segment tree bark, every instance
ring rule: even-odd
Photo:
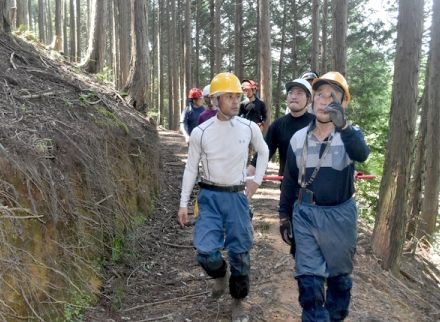
[[[38,0],[38,28],[39,40],[44,44],[46,43],[45,26],[45,1],[43,0]]]
[[[185,11],[184,32],[184,46],[183,50],[184,58],[183,56],[184,64],[184,85],[183,92],[185,93],[193,86],[192,73],[192,63],[191,65],[192,57],[192,40],[191,33],[192,29],[191,12],[191,0],[185,0],[185,6],[184,13]]]
[[[16,0],[17,4],[17,9],[16,24],[17,28],[20,28],[20,26],[25,26],[27,30],[28,28],[29,30],[28,17],[28,7],[27,0]]]
[[[27,2],[28,8],[28,22],[29,30],[33,30],[34,29],[33,18],[32,4],[32,0],[28,0]]]
[[[284,62],[286,35],[286,22],[288,13],[287,10],[287,0],[282,0],[281,5],[283,9],[282,14],[283,15],[282,19],[281,32],[280,55],[279,64],[278,62],[277,84],[275,90],[274,100],[275,112],[275,119],[279,118],[280,112],[280,99],[283,93],[282,86],[282,77],[281,77],[283,69]]]
[[[418,81],[423,25],[423,1],[401,0],[399,7],[399,15],[397,29],[397,48],[395,62],[392,95],[390,125],[383,176],[380,187],[378,206],[378,211],[375,224],[372,243],[374,253],[382,259],[382,268],[398,271],[407,221],[407,204],[406,199],[407,195],[410,170],[410,158],[414,137],[417,109],[417,85]]]
[[[195,33],[195,49],[194,66],[193,71],[194,69],[194,75],[196,84],[200,84],[200,23],[200,5],[201,5],[199,1],[196,1],[196,19],[195,26],[196,30]]]
[[[55,3],[55,38],[54,49],[57,51],[61,52],[63,48],[63,44],[62,25],[62,0],[56,0]]]
[[[220,72],[222,66],[221,65],[222,61],[221,40],[221,10],[222,0],[215,0],[214,3],[215,3],[214,14],[214,27],[212,37],[213,35],[214,41],[214,74],[216,74]]]
[[[90,29],[89,36],[89,43],[88,54],[83,66],[86,71],[90,73],[97,73],[102,71],[104,64],[105,36],[105,25],[106,19],[105,12],[106,14],[105,1],[95,1],[93,24]]]
[[[319,0],[313,0],[312,3],[312,39],[311,62],[311,69],[315,71],[319,70],[319,10],[320,12]]]
[[[259,0],[259,16],[260,18],[259,22],[260,36],[259,42],[260,46],[260,58],[259,60],[261,64],[260,73],[260,92],[262,95],[262,99],[265,103],[267,108],[267,119],[264,125],[264,133],[266,132],[269,125],[270,125],[271,119],[272,91],[272,64],[271,49],[270,18],[271,14],[270,9],[270,1],[264,0]]]
[[[16,29],[18,27],[17,22],[17,4],[16,0],[8,0],[9,4],[9,18],[11,25],[12,29]]]
[[[11,31],[11,27],[9,17],[9,8],[6,0],[0,0],[0,32],[9,32]]]
[[[66,58],[69,57],[69,50],[67,33],[68,19],[67,20],[68,14],[68,6],[67,1],[70,1],[68,0],[62,0],[62,4],[63,8],[62,7],[63,13],[63,17],[62,21],[63,25],[63,49],[64,55]]]
[[[46,31],[46,36],[47,42],[53,45],[54,39],[52,21],[52,16],[51,9],[50,0],[46,0],[46,13],[47,11],[46,17],[47,21],[46,26],[47,26]]]
[[[174,8],[175,4],[175,0],[168,0],[166,9],[167,21],[166,27],[168,31],[168,35],[167,50],[167,65],[168,87],[168,123],[169,129],[174,129],[175,118],[179,118],[179,115],[174,115],[174,102],[173,96],[175,88],[172,67],[175,62],[173,60],[175,56],[172,45],[174,38],[175,29],[174,24],[174,18],[172,12]]]
[[[117,13],[115,21],[116,25],[118,54],[116,83],[116,87],[120,89],[126,84],[129,71],[131,51],[131,35],[130,28],[131,14],[130,5],[127,5],[127,0],[115,0],[115,9]]]
[[[76,14],[75,5],[75,0],[70,0],[70,9],[69,13],[70,29],[70,51],[69,49],[70,56],[70,60],[72,61],[76,61],[76,25],[75,12]],[[100,36],[103,37],[103,35]]]
[[[159,104],[159,124],[164,125],[164,121],[165,107],[164,103],[165,91],[165,82],[164,71],[165,73],[164,64],[165,45],[166,25],[165,23],[166,15],[163,1],[159,1],[159,11],[158,16],[160,29],[158,33],[158,41],[159,45],[158,47],[159,53],[158,51],[159,66],[158,70],[159,88],[159,98],[158,96]]]
[[[414,148],[415,152],[413,153],[414,159],[411,168],[412,173],[410,186],[408,196],[409,203],[408,208],[409,217],[406,235],[407,240],[417,236],[418,227],[419,225],[421,204],[423,192],[425,172],[426,146],[427,118],[427,90],[429,86],[428,81],[429,69],[427,69],[426,75],[424,92],[420,101],[421,111],[419,127]],[[429,55],[428,62],[429,63],[431,54]]]
[[[134,3],[132,15],[133,19],[132,32],[132,60],[130,66],[130,70],[125,90],[128,94],[127,99],[130,105],[131,105],[137,110],[146,113],[147,111],[147,102],[146,98],[149,80],[148,77],[148,59],[149,55],[148,50],[148,11],[147,2],[144,0],[134,0]]]
[[[215,5],[214,0],[210,0],[209,2],[210,18],[210,36],[211,34],[210,41],[210,48],[209,53],[210,53],[209,57],[210,67],[210,78],[211,80],[214,76],[215,56],[215,39],[214,35],[215,25]]]
[[[324,74],[327,70],[327,30],[328,8],[328,4],[327,0],[323,0],[322,9],[322,23],[321,30],[322,34],[321,49],[321,62],[320,69],[318,70],[320,74]]]
[[[333,27],[332,40],[333,65],[333,69],[340,72],[341,74],[346,75],[346,53],[347,49],[346,45],[347,25],[347,18],[348,4],[347,0],[333,0]]]
[[[440,176],[440,126],[440,95],[439,91],[440,85],[440,77],[438,72],[440,69],[440,1],[434,1],[433,4],[430,48],[431,60],[427,69],[430,70],[428,83],[424,86],[428,86],[428,106],[426,146],[429,147],[426,151],[426,171],[427,175],[425,181],[424,195],[421,212],[420,231],[431,242],[436,228],[436,219],[438,215],[439,186]]]
[[[242,32],[243,18],[243,4],[242,0],[235,0],[235,33],[234,37],[235,41],[234,64],[234,69],[235,73],[240,80],[244,79],[243,56],[243,36]]]
[[[81,41],[81,9],[80,0],[76,0],[76,26],[75,24],[76,32],[76,61],[79,62],[81,61],[81,48],[82,50]],[[110,1],[112,0],[107,0]]]

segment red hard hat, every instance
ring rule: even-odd
[[[255,89],[255,90],[257,89],[257,85],[255,81],[248,79],[244,79],[242,82],[242,89]]]
[[[189,99],[196,99],[201,98],[203,97],[203,93],[201,89],[197,88],[194,88],[190,89],[188,96]]]

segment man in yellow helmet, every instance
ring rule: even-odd
[[[290,222],[296,244],[295,261],[295,275],[299,287],[299,301],[303,309],[302,322],[314,322],[343,321],[348,314],[352,282],[351,275],[356,244],[356,234],[357,212],[355,202],[353,198],[355,162],[364,162],[369,154],[369,149],[365,142],[362,132],[348,123],[344,114],[351,98],[347,82],[339,72],[329,72],[314,80],[312,86],[314,91],[312,103],[316,119],[308,126],[295,133],[290,141],[281,192],[279,208],[280,221]],[[328,287],[325,293],[325,281]]]
[[[188,160],[184,171],[178,221],[183,228],[188,222],[188,213],[187,206],[198,172],[199,161],[201,164],[201,172],[200,191],[198,195],[199,216],[194,228],[193,243],[197,250],[197,260],[204,270],[214,279],[213,296],[218,297],[223,293],[228,283],[227,264],[220,253],[223,248],[227,249],[230,269],[229,291],[233,299],[233,320],[239,320],[242,313],[240,309],[242,299],[246,297],[249,291],[250,251],[253,243],[251,219],[249,215],[249,201],[261,183],[268,163],[268,148],[257,124],[238,116],[242,89],[238,79],[233,73],[220,73],[213,78],[210,85],[210,97],[218,107],[217,114],[196,127],[191,133],[189,143]],[[246,180],[246,170],[249,143],[253,146],[258,153],[255,175],[252,180]]]

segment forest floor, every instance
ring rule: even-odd
[[[192,245],[192,227],[181,229],[178,225],[176,219],[180,195],[180,186],[185,163],[187,149],[182,137],[178,133],[159,129],[161,144],[161,194],[157,201],[154,215],[142,226],[131,235],[125,245],[124,255],[120,261],[106,265],[105,281],[100,299],[96,307],[87,309],[84,321],[231,321],[231,298],[227,293],[217,300],[210,297],[212,281],[196,263],[194,249]],[[403,255],[400,276],[395,276],[381,268],[378,259],[373,256],[370,246],[371,229],[359,221],[358,245],[353,276],[354,283],[349,317],[345,321],[361,321],[365,322],[394,321],[412,322],[417,321],[440,321],[440,268],[428,260],[428,256],[421,249],[414,255]],[[293,275],[294,261],[288,253],[289,249],[279,237],[277,207],[279,195],[279,184],[274,182],[264,182],[253,199],[254,215],[253,221],[255,245],[251,253],[251,291],[245,302],[245,308],[251,321],[301,321],[301,311],[297,298],[299,293]],[[276,174],[276,164],[270,164],[269,173]]]

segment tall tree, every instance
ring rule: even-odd
[[[214,0],[215,5],[214,8],[214,27],[212,36],[214,39],[214,64],[213,68],[214,70],[214,74],[215,74],[219,73],[222,67],[221,65],[222,61],[221,34],[221,12],[222,0]]]
[[[328,7],[328,0],[323,0],[322,9],[322,13],[321,34],[321,60],[320,67],[318,71],[322,74],[326,72],[327,70],[327,35]]]
[[[76,11],[76,22],[75,26],[76,32],[76,60],[78,63],[81,59],[81,48],[82,50],[81,41],[81,4],[80,0],[76,0],[76,5],[75,3]]]
[[[421,203],[422,199],[424,182],[426,169],[425,163],[426,155],[426,145],[428,106],[427,92],[429,85],[429,69],[427,69],[425,77],[425,85],[424,92],[420,101],[421,110],[420,119],[414,150],[411,171],[412,171],[411,180],[408,196],[409,203],[408,208],[409,217],[408,221],[408,225],[405,238],[410,239],[417,235],[420,217]],[[431,59],[431,53],[428,59],[428,66]],[[415,249],[416,243],[413,243],[413,252]]]
[[[440,88],[440,76],[438,72],[440,69],[440,1],[433,1],[430,50],[430,62],[428,69],[430,71],[428,82],[425,86],[428,86],[428,96],[427,94],[428,104],[426,146],[429,147],[426,151],[426,173],[430,174],[426,176],[425,181],[424,197],[422,202],[421,217],[419,231],[430,240],[432,240],[436,225],[436,219],[438,215],[438,205],[440,172],[440,126],[440,94],[438,89]]]
[[[165,18],[166,16],[164,2],[159,0],[159,10],[158,14],[159,24],[159,30],[158,35],[159,39],[158,41],[159,45],[158,46],[159,66],[158,70],[159,90],[159,124],[164,125],[165,103],[164,105],[165,89],[165,66],[164,61],[165,47],[166,49],[164,38],[165,40],[166,30]]]
[[[399,13],[397,29],[397,48],[394,69],[394,79],[392,93],[391,114],[387,147],[387,153],[384,166],[384,171],[380,187],[377,216],[374,229],[372,244],[374,253],[382,260],[382,265],[384,269],[398,270],[407,221],[407,193],[410,169],[410,158],[415,129],[417,106],[417,85],[418,81],[423,25],[423,0],[416,1],[410,0],[401,0],[399,4]]]
[[[29,30],[28,13],[28,7],[27,0],[16,0],[17,4],[17,13],[16,24],[17,28],[21,26],[25,26],[27,30],[28,28]]]
[[[131,14],[130,5],[126,5],[131,3],[131,1],[123,0],[115,0],[115,10],[116,14],[115,23],[116,27],[115,27],[117,35],[116,36],[116,41],[118,50],[117,55],[118,62],[116,63],[117,67],[116,78],[115,83],[117,88],[122,88],[126,84],[129,71],[131,51],[131,37],[130,28]]]
[[[167,0],[166,15],[167,19],[166,23],[167,37],[167,66],[168,88],[168,123],[169,129],[177,129],[173,126],[177,121],[174,119],[179,118],[179,115],[174,113],[175,109],[174,105],[175,101],[173,98],[175,91],[177,87],[175,84],[173,75],[173,64],[176,62],[173,62],[175,55],[173,44],[175,40],[175,24],[173,11],[175,11],[175,0]]]
[[[264,0],[259,0],[259,22],[260,38],[259,42],[260,46],[259,48],[260,58],[260,88],[262,95],[262,99],[265,103],[267,107],[267,120],[264,126],[264,131],[267,131],[267,127],[269,126],[271,118],[272,94],[272,65],[270,27],[270,19],[271,15],[270,6],[270,1]]]
[[[280,52],[280,58],[278,64],[277,80],[275,90],[274,98],[275,114],[275,118],[278,118],[280,114],[280,100],[282,93],[282,72],[283,70],[286,40],[286,22],[288,14],[287,9],[287,0],[281,0],[281,7],[283,8],[282,13],[281,35]]]
[[[210,74],[210,78],[212,79],[214,75],[215,71],[215,40],[214,33],[216,28],[215,27],[215,0],[209,0],[210,21],[210,35],[211,33],[209,49]]]
[[[311,62],[311,69],[315,71],[319,70],[319,13],[320,11],[319,0],[313,0],[312,3],[312,39]]]
[[[33,21],[33,15],[32,4],[32,0],[27,0],[28,12],[28,22],[29,30],[33,30],[34,26]]]
[[[346,68],[347,48],[346,44],[347,30],[348,4],[348,0],[333,0],[332,12],[333,14],[332,45],[333,61],[332,60],[333,69],[339,72],[344,75],[346,74]]]
[[[62,0],[55,0],[55,40],[54,49],[58,51],[62,51],[63,45],[62,24]]]
[[[54,41],[52,17],[51,7],[50,0],[46,0],[46,27],[47,25],[46,31],[46,35],[47,43],[51,43]]]
[[[9,17],[9,9],[8,5],[7,0],[0,0],[0,32],[9,32],[11,31],[11,27]]]
[[[13,30],[14,29],[18,27],[17,22],[17,4],[16,0],[9,0],[9,12],[10,22]]]
[[[46,43],[45,23],[45,1],[43,0],[38,0],[38,30],[39,38],[40,42],[45,43]]]
[[[106,5],[105,1],[98,1],[98,0],[94,2],[93,18],[93,22],[90,29],[89,36],[89,44],[88,53],[83,66],[87,72],[94,73],[99,72],[103,70],[104,62],[104,57],[105,43],[106,37],[104,37],[105,33],[106,17]]]
[[[235,73],[240,80],[244,78],[243,59],[243,35],[242,31],[243,15],[243,0],[235,0],[235,20],[234,24],[235,28],[235,33],[234,37],[235,41],[234,48],[235,48],[234,57],[234,69]]]
[[[62,0],[62,4],[63,16],[62,20],[63,28],[63,49],[64,55],[65,57],[69,57],[69,46],[67,34],[68,24],[68,18],[67,20],[68,14],[68,6],[67,1],[70,1],[68,0]]]
[[[128,94],[127,99],[132,106],[138,111],[147,112],[147,107],[146,92],[148,88],[148,59],[149,55],[148,50],[148,30],[147,26],[148,22],[148,3],[144,0],[134,0],[133,10],[132,15],[133,19],[132,30],[132,56],[127,84],[125,90]]]
[[[70,56],[70,60],[72,61],[76,61],[77,53],[76,46],[77,48],[76,35],[76,20],[75,18],[76,12],[75,8],[76,0],[70,0],[70,9],[69,14],[70,14],[69,18],[70,24],[70,51],[69,49]],[[102,34],[101,36],[103,38],[104,38]]]
[[[195,82],[196,84],[200,84],[200,35],[201,27],[200,29],[201,21],[200,23],[201,18],[200,11],[201,13],[201,9],[202,3],[201,5],[200,1],[196,1],[196,5],[195,6],[196,10],[195,33],[195,47],[194,68],[194,72]]]
[[[183,51],[184,55],[183,60],[184,58],[184,85],[183,92],[185,93],[193,86],[192,73],[192,63],[191,65],[192,57],[192,40],[191,33],[192,29],[191,8],[191,0],[185,0],[185,7],[184,11],[185,15],[184,26],[184,46]]]

